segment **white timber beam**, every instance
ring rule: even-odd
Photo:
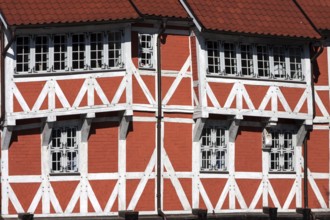
[[[130,121],[132,121],[132,116],[123,116],[120,123],[119,134],[119,140],[126,140],[126,137],[128,133]]]
[[[42,146],[48,146],[51,138],[52,130],[53,126],[53,122],[45,122],[42,133]]]
[[[301,125],[296,135],[296,146],[302,146],[303,143],[306,136],[308,132],[308,131],[312,129],[312,127],[307,125]]]
[[[81,126],[81,142],[83,143],[87,143],[88,141],[88,139],[89,135],[92,122],[93,119],[86,116],[86,118],[84,118],[82,123]]]
[[[11,126],[4,126],[2,131],[2,135],[1,142],[2,150],[8,150],[10,145],[12,135],[13,127]]]
[[[89,190],[88,173],[88,139],[93,118],[88,118],[87,114],[86,117],[82,119],[81,127],[80,131],[81,143],[79,155],[79,169],[81,176],[80,187],[81,185],[80,200],[80,212],[83,213],[88,213],[88,204],[89,194],[90,188]]]
[[[199,142],[201,136],[206,120],[205,118],[198,118],[196,121],[195,126],[194,124],[193,135],[193,142]]]
[[[228,161],[228,168],[229,176],[228,180],[229,186],[229,209],[235,209],[236,207],[236,191],[238,191],[237,185],[235,179],[235,162],[234,164],[235,158],[235,141],[237,134],[239,128],[240,120],[236,119],[233,119],[230,124],[229,126],[228,133]]]
[[[12,133],[13,128],[9,126],[5,126],[2,131],[1,140],[1,148],[2,146],[1,153],[1,196],[1,214],[8,214],[9,202],[9,191],[8,172],[9,166],[8,162],[9,160],[8,156],[8,151],[10,144]]]
[[[235,141],[239,127],[240,123],[240,120],[236,119],[234,119],[231,123],[229,127],[229,142],[235,142]]]
[[[130,121],[132,121],[132,116],[127,115],[123,115],[121,119],[118,131],[118,140],[119,138],[118,145],[118,209],[121,210],[126,210],[126,139],[129,128]]]

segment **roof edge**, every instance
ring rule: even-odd
[[[2,24],[4,25],[5,29],[8,29],[9,26],[4,15],[1,10],[0,8],[0,19]]]
[[[61,22],[51,23],[25,24],[13,25],[11,26],[17,28],[15,29],[20,29],[39,28],[52,26],[55,27],[70,26],[85,25],[89,25],[93,24],[100,25],[119,23],[131,23],[144,20],[140,16],[139,18],[133,19],[125,19],[111,20],[93,21],[89,21],[71,22]]]
[[[299,10],[303,15],[305,18],[309,23],[312,27],[322,39],[323,36],[320,31],[313,22],[304,10],[296,0],[292,0]]]
[[[283,35],[265,34],[252,33],[242,32],[229,31],[217,30],[206,29],[202,32],[212,34],[236,35],[239,35],[237,34],[247,37],[251,37],[270,38],[276,38],[296,40],[298,39],[306,41],[317,41],[321,40],[321,36],[318,37],[320,38],[312,37],[297,36]]]
[[[186,0],[180,0],[180,2],[188,14],[192,19],[195,25],[200,32],[204,31],[205,29],[205,27],[203,25],[194,13],[189,4]]]

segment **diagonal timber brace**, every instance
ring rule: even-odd
[[[53,125],[53,122],[45,122],[42,132],[42,146],[48,146],[49,142],[50,142]]]
[[[88,141],[88,139],[89,135],[92,122],[93,119],[91,118],[85,117],[87,118],[82,119],[83,121],[82,120],[81,131],[81,142],[83,143],[87,143]]]
[[[119,139],[122,140],[126,140],[127,133],[128,133],[130,121],[132,121],[132,116],[128,115],[124,115],[121,120],[120,122]]]
[[[11,126],[5,126],[4,128],[3,126],[1,141],[2,150],[8,150],[10,145],[12,134],[13,127]]]
[[[239,127],[240,123],[240,120],[236,119],[235,119],[230,123],[229,130],[229,142],[235,142],[235,141]]]
[[[308,133],[312,128],[313,127],[308,125],[302,124],[304,125],[301,125],[297,133],[296,138],[297,138],[296,142],[296,146],[302,146],[305,138]]]
[[[193,140],[194,142],[198,142],[199,141],[204,127],[206,120],[206,118],[198,118],[196,121],[193,132]]]

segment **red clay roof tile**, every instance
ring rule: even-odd
[[[151,0],[153,1],[147,0],[132,0],[132,2],[137,8],[142,15],[147,16],[152,16],[182,19],[187,19],[190,17],[189,16],[180,3],[179,0]]]
[[[131,19],[135,19],[139,17],[138,13],[133,8],[129,1],[117,0],[65,0],[0,0],[0,8],[6,20],[9,25],[20,25],[39,24],[62,23],[84,22],[91,21],[109,21]]]
[[[296,0],[310,18],[317,28],[321,30],[330,30],[330,1],[328,0]]]
[[[320,38],[319,34],[315,31],[308,21],[300,11],[293,1],[289,0],[207,0],[185,0],[185,2],[201,25],[207,30],[244,33],[251,34],[274,35],[278,36],[312,38]]]

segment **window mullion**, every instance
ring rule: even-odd
[[[269,76],[267,77],[271,78],[275,78],[275,74],[274,61],[273,47],[271,46],[266,46],[268,47],[269,59]]]
[[[107,32],[103,32],[103,53],[102,64],[103,62],[102,68],[104,69],[108,68],[109,64],[108,61],[109,63],[109,43],[108,45],[109,33]]]
[[[91,55],[90,57],[91,49],[91,34],[89,33],[85,33],[85,56],[84,54],[85,58],[84,69],[91,69]]]
[[[35,35],[31,35],[33,36],[30,36],[30,61],[29,72],[30,72],[34,73],[35,71]]]
[[[302,73],[300,77],[297,78],[301,80],[301,81],[305,81],[307,77],[305,77],[312,73],[308,73],[308,75],[306,75],[307,74],[306,70],[307,72],[306,64],[307,66],[309,61],[310,62],[308,58],[309,57],[304,55],[308,54],[308,50],[309,50],[308,46],[304,45],[304,46],[301,50],[301,65]]]
[[[67,34],[67,69],[65,70],[71,70],[73,69],[72,60],[73,60],[72,57],[72,34]]]
[[[257,77],[258,75],[258,61],[257,52],[257,48],[255,44],[252,44],[254,45],[250,45],[252,46],[253,58],[253,71],[254,77]]]
[[[285,61],[286,73],[286,77],[284,78],[289,79],[291,79],[291,75],[290,72],[291,74],[290,59],[289,48],[287,47],[285,47]]]
[[[236,60],[237,64],[236,62],[237,68],[237,75],[242,76],[242,64],[241,53],[241,49],[240,45],[241,47],[240,43],[239,43],[235,45],[236,51]]]
[[[49,58],[48,63],[49,61],[48,70],[48,71],[52,71],[50,72],[54,71],[54,67],[53,69],[54,65],[54,35],[50,35],[49,38],[49,50],[48,55],[49,53]]]
[[[225,69],[225,63],[224,48],[224,43],[220,41],[219,43],[218,41],[219,46],[220,56],[220,73],[221,75],[225,75],[226,74]]]

